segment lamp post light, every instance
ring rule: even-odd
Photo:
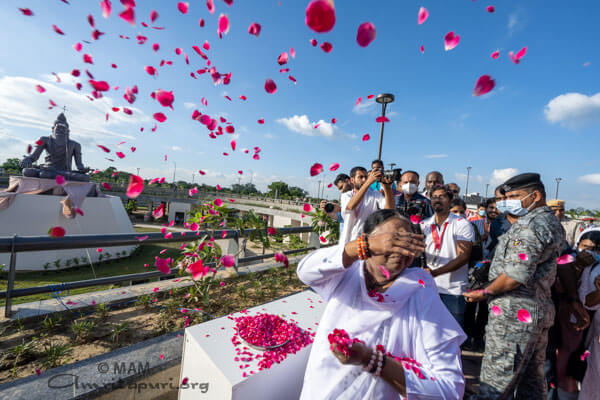
[[[468,173],[467,174],[467,179],[466,183],[465,196],[468,196],[469,191],[468,190],[469,185],[470,171],[472,167],[468,166],[467,169]]]
[[[175,180],[176,178],[176,163],[177,162],[173,161],[174,165],[173,179],[173,183],[175,186],[176,182]]]
[[[386,109],[388,104],[393,102],[395,98],[393,94],[387,93],[383,93],[376,96],[376,102],[382,104],[382,117],[385,117]],[[381,159],[382,143],[383,139],[384,127],[384,122],[381,122],[380,131],[379,146],[377,159]]]
[[[488,194],[489,182],[488,184],[487,182],[486,187],[485,197],[487,200]]]
[[[558,177],[556,179],[555,177],[556,185],[556,190],[555,199],[558,199],[558,195],[559,185],[562,180],[562,178]]]

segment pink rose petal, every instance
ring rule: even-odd
[[[445,35],[444,40],[444,45],[445,51],[448,51],[454,49],[458,44],[460,40],[460,36],[459,35],[455,35],[453,31],[450,31]]]
[[[500,53],[500,52],[501,51],[497,50],[495,51],[491,54],[491,58],[495,60],[496,59],[499,57]]]
[[[144,188],[144,183],[143,179],[139,176],[131,174],[130,177],[129,182],[126,193],[127,197],[131,199],[135,199],[136,198],[140,195]]]
[[[370,140],[370,135],[368,134],[364,134],[362,138],[362,141],[366,141]]]
[[[418,24],[420,25],[424,23],[428,18],[429,17],[429,13],[427,9],[423,7],[422,6],[419,10],[418,15]]]
[[[153,118],[157,121],[162,123],[162,122],[166,121],[167,118],[163,113],[159,112],[153,114]]]
[[[380,271],[384,276],[386,279],[390,279],[390,275],[389,271],[385,266],[381,265],[378,266],[378,267]]]
[[[329,170],[332,171],[336,171],[340,166],[340,164],[338,163],[333,163],[329,166]]]
[[[515,54],[511,51],[508,54],[512,62],[516,64],[519,64],[522,58],[526,54],[527,50],[527,47],[524,47]]]
[[[56,226],[49,229],[48,233],[52,238],[60,238],[65,236],[66,232],[66,230],[62,227],[58,226]]]
[[[486,7],[486,10],[490,13],[494,13],[495,11],[495,7],[492,5],[490,5]]]
[[[521,253],[519,254],[518,255],[519,259],[523,261],[524,261],[528,260],[528,256],[526,254],[522,253]]]
[[[322,33],[330,31],[334,26],[336,21],[335,10],[333,1],[323,0],[312,0],[306,8],[305,24],[315,32]]]
[[[560,265],[567,264],[571,263],[575,261],[575,257],[574,257],[570,254],[566,254],[557,258],[557,264]]]
[[[422,285],[420,286],[425,287],[425,284],[423,280],[421,279],[418,280],[419,285]]]
[[[477,82],[473,91],[473,96],[480,96],[485,94],[491,91],[495,86],[495,80],[490,77],[492,76],[487,75],[483,75],[481,76],[480,76]]]
[[[275,83],[271,78],[270,80],[270,78],[266,80],[264,87],[266,92],[270,94],[276,93],[277,87]]]
[[[310,169],[310,176],[315,176],[323,172],[323,165],[319,163],[316,163],[312,165]]]
[[[55,179],[56,183],[59,185],[64,185],[66,183],[66,179],[61,175],[57,175]]]
[[[332,51],[333,47],[331,43],[327,42],[322,42],[324,43],[321,43],[320,47],[325,53],[329,53]]]
[[[303,210],[306,212],[310,212],[312,210],[312,206],[310,204],[306,203],[303,206]]]
[[[288,53],[287,52],[283,52],[278,56],[277,61],[279,65],[283,65],[287,63],[289,59]]]
[[[491,311],[495,316],[501,315],[502,311],[501,308],[495,305],[491,307]]]
[[[233,255],[229,254],[224,256],[221,258],[221,261],[224,267],[231,267],[235,265],[235,258]]]
[[[261,31],[261,25],[255,22],[251,24],[248,29],[248,33],[257,37],[258,37]]]
[[[391,121],[386,117],[384,116],[380,116],[376,118],[376,122],[379,123],[383,123]]]
[[[218,27],[217,32],[219,37],[221,38],[223,34],[227,34],[229,32],[230,26],[229,18],[228,18],[227,14],[222,14],[219,16],[218,23]]]
[[[376,30],[374,25],[370,22],[365,22],[358,27],[357,35],[356,40],[360,47],[367,47],[376,37]]]
[[[177,5],[178,10],[183,14],[187,14],[188,12],[189,3],[187,2],[179,2]]]
[[[416,224],[420,223],[422,219],[421,216],[417,215],[411,215],[410,218],[410,222],[414,224]]]
[[[124,11],[119,14],[120,15],[118,16],[126,22],[133,26],[135,26],[135,14],[134,9],[133,7],[129,7]]]
[[[527,323],[531,323],[532,321],[532,319],[530,313],[525,309],[519,309],[517,313],[517,317],[520,322]]]

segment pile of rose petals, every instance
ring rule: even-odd
[[[333,332],[328,335],[328,338],[330,345],[331,350],[334,350],[346,356],[346,357],[350,357],[350,348],[353,343],[362,342],[359,338],[350,338],[348,334],[345,330],[336,328]]]

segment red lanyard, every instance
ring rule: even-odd
[[[439,251],[441,248],[442,243],[446,228],[447,228],[449,222],[445,222],[443,228],[441,236],[441,238],[438,234],[438,231],[437,226],[434,222],[431,226],[432,236],[435,245],[435,249]]]

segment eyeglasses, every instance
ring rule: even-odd
[[[430,201],[431,200],[440,200],[445,198],[447,197],[443,195],[441,196],[435,196],[431,197]]]

